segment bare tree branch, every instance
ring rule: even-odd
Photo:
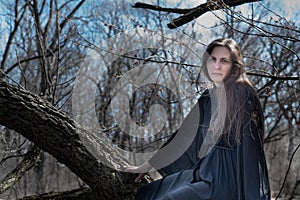
[[[279,192],[276,197],[276,200],[279,198],[282,191],[284,187],[285,183],[287,179],[288,174],[291,167],[292,162],[294,157],[296,153],[300,147],[300,144],[298,144],[298,145],[293,152],[291,158],[289,162],[288,168],[286,173],[281,187]]]
[[[165,12],[181,14],[185,14],[193,10],[193,8],[189,9],[173,8],[165,8],[158,6],[147,4],[148,3],[136,2],[138,3],[134,3],[136,4],[131,7],[138,8],[140,8],[152,10]]]
[[[38,195],[27,196],[23,198],[18,199],[20,200],[35,200],[39,199],[44,200],[63,199],[80,199],[89,200],[93,200],[93,196],[92,196],[90,188],[89,188],[84,187],[80,188],[68,191],[58,192],[51,192]]]
[[[85,1],[86,0],[81,0],[69,14],[58,26],[56,26],[55,34],[53,38],[52,39],[52,44],[50,46],[50,50],[55,49],[56,49],[57,44],[56,43],[59,38],[58,39],[59,35],[59,34],[65,27],[69,21],[74,15],[83,4]]]
[[[300,77],[294,76],[278,76],[270,75],[255,73],[251,72],[247,72],[248,75],[251,75],[261,77],[270,78],[274,80],[300,80]]]
[[[2,71],[5,67],[6,62],[9,55],[11,45],[19,27],[21,21],[25,13],[26,9],[26,5],[22,7],[22,13],[18,13],[20,12],[18,9],[18,4],[16,4],[15,7],[15,13],[14,26],[12,31],[9,36],[8,40],[6,44],[6,47],[3,54],[2,59],[0,66],[0,68]],[[3,77],[2,73],[1,75],[0,73],[0,77]],[[0,72],[1,74],[1,70]]]
[[[40,153],[40,149],[36,146],[33,146],[31,150],[28,152],[26,154],[24,158],[20,164],[11,172],[5,176],[5,178],[0,181],[0,194],[12,187],[25,173],[29,170],[38,162]]]
[[[132,7],[137,8],[141,8],[159,11],[172,13],[183,14],[183,15],[179,17],[172,20],[167,26],[171,29],[173,29],[181,26],[188,23],[193,20],[210,11],[219,10],[227,7],[231,7],[241,5],[247,3],[256,2],[261,0],[216,0],[214,1],[210,1],[193,8],[189,9],[184,9],[164,8],[144,3],[138,2]]]

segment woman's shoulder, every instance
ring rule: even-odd
[[[197,103],[200,109],[202,108],[202,109],[208,106],[210,102],[210,97],[209,90],[207,89],[205,90],[204,90],[199,98],[198,97],[198,101]]]
[[[203,97],[208,96],[209,96],[209,89],[207,89],[203,91],[201,96],[205,96]]]
[[[240,91],[239,94],[240,95],[242,96],[238,97],[244,99],[244,107],[247,112],[262,112],[262,109],[258,94],[257,93],[253,86],[247,83],[240,83],[237,85]]]
[[[198,99],[198,102],[205,101],[209,100],[210,98],[210,96],[209,89],[207,89],[203,91]]]
[[[258,100],[258,95],[256,91],[253,86],[246,82],[241,82],[236,84],[237,90],[239,90],[239,93],[240,97],[238,98],[243,98],[247,100],[248,101],[253,102]]]

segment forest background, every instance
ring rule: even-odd
[[[270,0],[186,1],[176,0],[164,1],[156,0],[140,3],[130,0],[97,1],[87,0],[23,0],[8,1],[0,0],[0,6],[0,160],[0,198],[13,199],[34,196],[46,199],[50,197],[58,196],[67,198],[102,199],[132,199],[138,186],[134,181],[135,175],[118,171],[118,166],[129,163],[138,164],[153,151],[157,150],[177,127],[202,93],[209,85],[205,79],[198,76],[201,72],[201,58],[204,48],[214,39],[222,37],[231,37],[239,43],[243,51],[247,72],[260,97],[265,117],[265,130],[264,141],[273,198],[284,199],[300,199],[300,102],[300,29],[300,0]],[[126,133],[132,127],[145,127],[156,119],[157,125],[151,128],[159,130],[161,118],[166,119],[162,129],[151,134],[148,129],[141,138]],[[163,74],[165,77],[156,82],[147,80],[147,75],[153,73],[155,78]],[[118,96],[124,85],[132,85],[126,90],[126,96]],[[154,115],[149,108],[158,104],[162,105]],[[128,114],[121,111],[125,101],[128,105]],[[127,123],[128,118],[116,119],[127,114],[131,120],[130,128]],[[166,68],[170,71],[156,73],[158,69]],[[131,80],[143,82],[139,85],[131,84]],[[113,100],[122,100],[120,105]]]

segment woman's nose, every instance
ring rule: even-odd
[[[217,69],[221,69],[221,67],[220,62],[216,61],[214,64],[214,68]]]

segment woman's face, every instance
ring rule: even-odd
[[[232,65],[231,56],[230,52],[227,48],[223,47],[215,47],[212,52],[207,61],[207,68],[209,76],[213,82],[217,85],[222,83],[223,80],[227,77],[230,72]]]

